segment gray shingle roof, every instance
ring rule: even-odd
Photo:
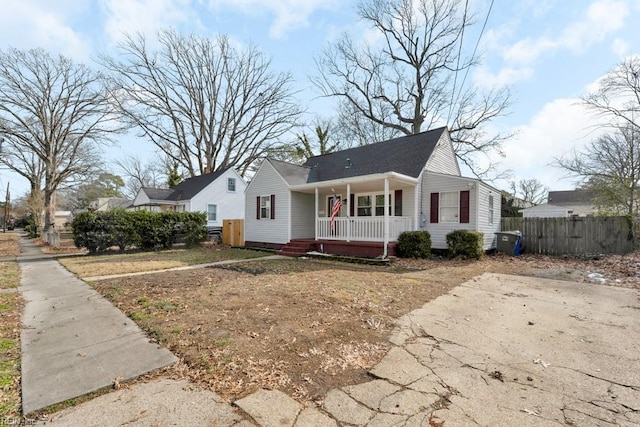
[[[336,152],[309,158],[303,165],[311,169],[307,182],[316,182],[388,172],[395,172],[416,178],[419,176],[446,128],[442,127],[417,134],[406,136]]]
[[[304,166],[289,163],[273,159],[267,159],[276,170],[283,178],[289,185],[293,185],[304,184],[308,182],[309,173],[311,168]]]
[[[226,168],[218,171],[189,178],[187,178],[171,189],[155,188],[141,188],[151,200],[159,200],[174,201],[189,200],[227,171],[230,168]]]
[[[151,200],[164,200],[174,191],[171,189],[167,189],[144,187],[142,189],[147,196]]]
[[[590,190],[570,190],[566,191],[548,191],[548,203],[559,206],[580,205],[587,205],[592,204],[594,197],[594,192]]]
[[[218,171],[193,177],[186,179],[173,188],[173,192],[165,200],[179,201],[182,200],[189,200],[227,171],[229,168],[218,170]]]

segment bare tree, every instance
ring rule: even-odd
[[[108,141],[111,134],[117,131],[117,117],[113,115],[100,75],[82,64],[74,64],[70,59],[60,56],[55,57],[41,49],[22,51],[15,49],[0,51],[0,136],[5,138],[0,162],[10,169],[24,176],[30,181],[32,191],[39,190],[43,180],[43,203],[45,210],[44,228],[48,228],[52,221],[55,208],[55,193],[59,187],[90,171],[98,164],[99,156],[97,144]]]
[[[480,170],[477,160],[477,154],[501,153],[501,143],[507,137],[498,133],[490,134],[485,127],[489,121],[505,113],[510,103],[508,90],[504,88],[483,93],[465,82],[466,73],[476,64],[474,55],[467,59],[461,57],[464,33],[474,20],[460,0],[363,0],[357,8],[361,18],[370,23],[382,39],[382,43],[358,45],[349,35],[345,35],[325,51],[316,61],[319,72],[312,80],[325,96],[337,97],[351,106],[344,111],[354,113],[372,123],[371,131],[381,128],[392,130],[395,136],[414,134],[438,125],[448,125],[458,158],[478,175],[486,174],[494,165],[485,170]]]
[[[549,188],[545,186],[539,181],[536,179],[521,179],[519,182],[513,181],[510,183],[513,196],[529,205],[537,205],[543,203],[546,199],[548,194]]]
[[[609,125],[616,129],[629,126],[638,130],[640,117],[636,117],[640,106],[640,56],[635,56],[623,61],[598,82],[598,88],[582,98],[583,103],[597,115],[606,119]]]
[[[628,122],[623,126],[619,127],[612,132],[604,135],[591,142],[581,151],[574,150],[571,154],[555,159],[554,164],[568,171],[584,189],[592,189],[596,195],[596,203],[604,213],[626,214],[638,217],[638,182],[640,178],[640,134],[632,124]]]
[[[167,180],[166,172],[168,169],[168,163],[159,159],[153,159],[145,163],[140,157],[134,155],[130,155],[116,161],[116,165],[120,170],[125,181],[125,185],[121,190],[124,196],[133,199],[142,187],[160,188],[164,186]]]
[[[112,71],[114,83],[120,88],[119,106],[131,124],[137,127],[167,156],[176,161],[192,176],[229,167],[236,167],[243,176],[254,161],[272,149],[278,149],[279,141],[294,125],[300,111],[293,97],[290,74],[270,72],[270,61],[252,46],[240,51],[231,46],[230,41],[223,36],[213,40],[196,36],[182,36],[171,30],[158,32],[159,50],[151,51],[143,35],[130,36],[119,46],[123,61],[103,56],[101,62]]]

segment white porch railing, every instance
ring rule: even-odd
[[[317,239],[322,240],[363,241],[384,242],[384,217],[354,217],[350,218],[342,217],[340,218],[335,218],[335,230],[331,232],[330,218],[318,218],[318,234]],[[401,232],[413,230],[413,217],[389,217],[389,241],[396,241]]]

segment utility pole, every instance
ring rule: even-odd
[[[10,190],[9,186],[10,184],[8,181],[7,186],[6,194],[5,207],[5,211],[3,229],[3,233],[6,233],[7,229],[7,224],[9,220],[10,216],[9,217],[10,211]]]

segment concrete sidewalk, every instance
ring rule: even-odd
[[[22,353],[22,395],[23,413],[27,414],[65,400],[83,395],[113,384],[115,380],[124,381],[173,363],[178,360],[170,351],[150,342],[137,325],[82,281],[75,277],[28,239],[23,238],[20,242],[21,252],[17,259],[22,271],[21,281],[19,290],[26,301],[23,317],[23,330],[21,335]]]

